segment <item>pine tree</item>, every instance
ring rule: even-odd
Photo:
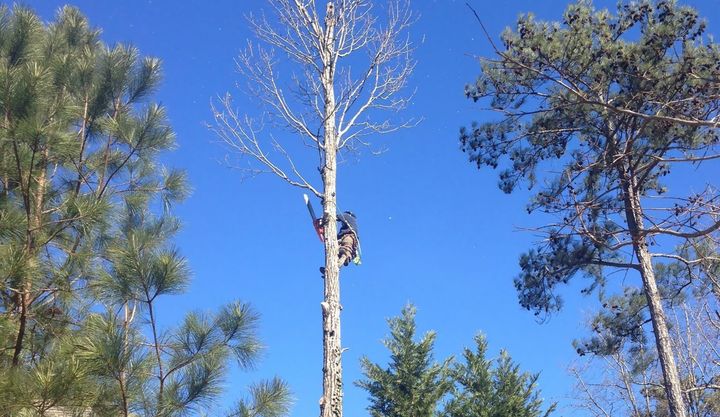
[[[216,398],[231,354],[245,367],[252,365],[258,354],[257,314],[245,303],[234,303],[213,314],[190,313],[177,328],[158,329],[156,299],[185,289],[189,276],[185,260],[169,242],[179,224],[172,216],[171,207],[188,193],[184,173],[164,168],[158,161],[159,154],[174,147],[174,135],[162,107],[148,101],[160,81],[160,60],[141,57],[137,49],[120,45],[108,48],[77,8],[61,7],[54,21],[46,25],[28,8],[0,6],[0,112],[2,116],[0,151],[0,347],[0,415],[43,415],[53,409],[69,414],[128,415],[180,416],[200,411]],[[277,417],[287,411],[289,394],[286,386],[279,379],[254,386],[248,399],[238,405],[235,415]]]
[[[173,137],[160,106],[142,103],[145,96],[155,88],[159,79],[159,61],[151,58],[139,59],[136,49],[120,46],[110,50],[99,42],[99,30],[92,29],[79,11],[70,7],[60,9],[54,21],[46,26],[29,8],[1,6],[0,11],[0,108],[4,122],[0,128],[4,139],[0,145],[0,259],[2,327],[0,344],[13,347],[0,351],[3,391],[14,392],[0,407],[4,412],[31,407],[40,413],[61,402],[86,404],[92,395],[92,384],[75,357],[71,342],[93,301],[86,290],[100,271],[100,252],[110,230],[114,211],[129,201],[164,195],[168,203],[183,195],[183,174],[165,170],[156,163],[156,154],[173,146]]]
[[[495,167],[507,165],[500,175],[500,188],[509,194],[524,180],[531,187],[543,187],[533,197],[527,210],[546,213],[555,219],[538,230],[546,239],[520,258],[521,273],[515,281],[521,304],[539,314],[549,314],[563,305],[556,289],[578,275],[584,275],[592,282],[582,292],[603,291],[611,277],[636,276],[648,309],[671,416],[681,417],[688,415],[656,270],[662,262],[678,262],[691,269],[707,261],[706,257],[684,257],[672,250],[715,233],[720,228],[717,189],[702,183],[698,192],[670,197],[662,180],[678,166],[708,162],[718,158],[720,95],[718,91],[720,47],[707,36],[705,23],[693,8],[678,6],[674,0],[644,1],[619,4],[615,16],[606,10],[594,10],[590,1],[582,0],[568,7],[561,22],[540,22],[531,15],[520,16],[516,29],[503,32],[501,45],[495,45],[495,58],[482,60],[482,76],[465,90],[472,100],[489,99],[489,104],[502,118],[461,131],[461,143],[473,163]],[[546,166],[558,175],[540,175]]]
[[[428,332],[419,341],[415,341],[416,331],[415,318],[416,308],[408,304],[402,311],[401,316],[389,320],[390,337],[383,341],[391,355],[391,361],[387,369],[372,362],[366,357],[362,359],[362,367],[366,379],[355,383],[360,387],[368,391],[371,403],[368,409],[373,417],[433,417],[438,415],[438,405],[441,399],[450,390],[450,383],[447,375],[449,360],[441,364],[434,363],[432,353],[435,337],[435,332]]]
[[[11,341],[3,341],[14,348],[1,354],[15,366],[34,361],[44,353],[45,342],[61,332],[82,313],[83,307],[75,302],[85,299],[82,289],[98,271],[97,254],[108,234],[114,211],[128,202],[162,197],[169,204],[184,195],[184,175],[178,171],[167,171],[155,161],[157,154],[174,146],[174,138],[162,108],[142,101],[157,85],[160,75],[159,60],[151,58],[139,58],[137,50],[119,45],[110,50],[98,41],[98,31],[91,28],[77,9],[67,7],[60,10],[54,22],[46,27],[31,10],[16,6],[12,11],[5,6],[0,11],[2,44],[0,51],[1,110],[4,118],[0,174],[2,189],[0,193],[3,285],[2,308],[11,318],[6,323]]]
[[[104,393],[91,408],[121,410],[124,417],[134,413],[158,416],[175,416],[207,408],[220,395],[222,380],[226,373],[228,360],[232,355],[243,370],[253,366],[261,349],[256,329],[259,316],[248,304],[236,302],[223,307],[217,314],[189,313],[179,326],[163,330],[159,326],[157,304],[159,298],[183,292],[188,283],[189,275],[185,259],[168,243],[179,224],[167,215],[156,219],[147,209],[141,211],[133,206],[121,224],[120,235],[108,244],[106,262],[107,270],[94,287],[107,312],[103,314],[91,314],[86,325],[78,332],[79,340],[76,344],[80,359],[91,365],[91,375]],[[289,393],[284,383],[278,379],[252,387],[251,402],[240,402],[240,409],[262,409],[262,417],[276,417],[287,412]]]

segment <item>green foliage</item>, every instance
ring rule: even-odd
[[[53,21],[45,25],[32,10],[22,6],[0,7],[0,140],[0,346],[0,415],[39,415],[56,408],[81,415],[89,410],[99,416],[175,416],[204,413],[218,396],[232,356],[245,369],[255,364],[261,348],[256,333],[258,314],[246,303],[234,302],[214,314],[191,312],[179,326],[159,329],[157,299],[184,292],[191,273],[185,259],[170,243],[180,224],[172,215],[172,205],[188,196],[185,173],[163,167],[157,157],[175,146],[175,137],[164,108],[150,101],[162,78],[159,59],[141,56],[137,49],[124,45],[106,46],[79,10],[70,6],[61,8]],[[279,381],[253,388],[247,407],[255,407],[261,416],[276,417],[288,412],[288,389]]]
[[[694,9],[666,0],[619,3],[615,14],[594,8],[591,1],[581,0],[568,6],[560,22],[541,22],[529,14],[519,17],[516,28],[504,31],[494,59],[482,60],[482,73],[476,83],[465,88],[469,99],[486,101],[501,118],[461,130],[460,142],[474,164],[496,168],[502,166],[499,185],[508,194],[525,182],[534,191],[527,212],[541,212],[553,219],[538,229],[545,239],[520,257],[520,274],[515,278],[520,304],[542,318],[563,307],[557,290],[576,276],[586,277],[585,294],[597,293],[605,307],[591,322],[591,339],[575,343],[579,353],[609,356],[651,351],[658,354],[665,370],[662,383],[673,394],[672,414],[683,415],[682,390],[707,390],[699,380],[685,387],[675,375],[674,352],[681,348],[661,335],[668,330],[661,303],[667,308],[688,295],[692,282],[705,274],[702,270],[713,257],[713,253],[691,250],[699,239],[709,238],[718,229],[717,190],[709,185],[701,192],[686,191],[689,195],[669,196],[664,177],[673,173],[679,164],[697,164],[720,158],[718,122],[720,118],[720,48],[706,32],[706,25]],[[611,276],[622,277],[640,275],[644,285],[608,285]],[[647,349],[648,332],[654,331],[657,349]],[[625,293],[616,296],[606,294],[608,288],[621,288]],[[689,382],[694,370],[684,369]],[[643,356],[637,363],[648,363]]]
[[[555,410],[555,404],[550,405],[546,411],[542,411],[543,401],[536,383],[540,375],[521,372],[518,365],[514,363],[506,351],[502,351],[499,358],[495,361],[487,359],[487,342],[485,336],[479,335],[475,337],[475,351],[467,348],[463,351],[464,363],[455,363],[450,374],[455,385],[450,399],[446,404],[443,414],[446,417],[531,417],[548,416]]]
[[[645,295],[637,288],[627,287],[622,295],[611,296],[604,301],[604,309],[595,315],[590,324],[593,336],[585,341],[574,341],[575,347],[579,355],[593,354],[604,356],[613,354],[621,350],[628,342],[636,348],[646,349],[648,340],[647,336],[643,329],[644,324],[649,322],[647,310],[647,301]]]
[[[126,410],[139,411],[130,405],[138,402],[142,396],[142,381],[146,379],[151,369],[150,358],[146,348],[141,344],[145,341],[138,329],[123,325],[122,320],[112,313],[101,314],[93,314],[88,317],[76,343],[77,356],[92,375],[93,382],[97,384],[98,392],[103,394],[96,398],[94,402],[88,405],[95,409],[102,410]]]
[[[65,317],[77,321],[79,312],[85,310],[83,289],[93,285],[100,272],[101,250],[105,241],[119,233],[113,218],[130,201],[152,202],[164,198],[170,203],[185,196],[182,174],[169,175],[155,162],[158,153],[172,148],[174,139],[163,109],[157,105],[140,101],[156,90],[160,67],[155,59],[139,59],[136,49],[119,46],[111,50],[98,41],[99,30],[92,29],[78,10],[70,7],[60,9],[54,22],[45,26],[31,10],[17,6],[0,10],[0,85],[0,110],[5,122],[0,129],[5,140],[0,144],[0,250],[2,254],[2,311],[17,313],[17,320],[26,322],[10,340],[3,340],[4,346],[17,346],[0,354],[0,362],[9,360],[16,365],[43,351],[42,342],[59,326],[40,312],[48,309],[61,310]]]
[[[556,408],[554,403],[544,413],[537,383],[539,375],[522,372],[505,351],[501,352],[500,359],[490,360],[486,358],[487,344],[485,337],[480,335],[475,337],[475,350],[463,349],[464,363],[456,362],[451,357],[441,364],[433,363],[432,351],[435,338],[434,332],[427,332],[419,341],[415,342],[415,308],[409,304],[403,310],[401,316],[389,320],[391,336],[383,342],[391,353],[391,363],[386,369],[363,358],[362,363],[366,379],[356,384],[368,391],[371,403],[368,409],[373,417],[431,416],[456,417],[546,417]],[[442,399],[447,400],[441,411],[438,406]]]
[[[643,1],[619,5],[616,15],[594,9],[588,0],[569,5],[561,22],[540,22],[531,15],[520,16],[515,30],[504,31],[496,59],[483,60],[481,77],[465,91],[472,100],[490,99],[490,106],[504,116],[501,120],[480,124],[461,131],[461,142],[471,161],[480,166],[508,166],[500,173],[500,188],[511,193],[524,179],[530,187],[544,185],[533,197],[527,211],[542,211],[558,219],[542,230],[548,235],[546,243],[520,257],[521,272],[515,281],[521,304],[539,314],[554,312],[563,305],[555,289],[580,273],[590,278],[589,292],[606,285],[602,267],[628,268],[624,248],[629,245],[632,226],[625,221],[628,186],[640,196],[663,196],[667,191],[662,181],[675,164],[706,159],[717,151],[718,131],[715,124],[719,109],[720,47],[705,36],[705,24],[692,8],[677,5],[674,1]],[[662,228],[677,232],[707,220],[700,204],[680,204]],[[539,183],[538,172],[551,164],[557,175]],[[647,233],[651,236],[666,233],[659,227]]]
[[[434,363],[432,353],[435,337],[433,332],[426,333],[419,342],[415,342],[415,307],[408,305],[402,311],[402,316],[388,320],[391,334],[384,342],[391,354],[391,363],[387,369],[371,362],[368,358],[363,358],[361,363],[366,379],[355,383],[360,387],[368,391],[371,403],[368,409],[373,417],[431,417],[437,415],[437,404],[450,388],[450,383],[447,376],[449,360],[442,364]]]
[[[67,336],[53,340],[54,349],[40,362],[31,369],[0,367],[0,409],[4,412],[13,415],[39,415],[65,401],[70,405],[92,403],[99,394],[86,364],[82,363],[73,352],[75,346],[72,339]]]
[[[291,403],[290,398],[290,392],[287,386],[282,380],[275,378],[275,379],[254,385],[250,387],[250,392],[251,398],[248,400],[241,400],[237,405],[234,412],[230,415],[233,417],[280,417],[288,414]]]

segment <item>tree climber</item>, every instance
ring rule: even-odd
[[[351,260],[358,265],[360,264],[360,256],[358,230],[356,216],[351,211],[346,211],[337,215],[337,220],[340,224],[340,228],[337,237],[339,249],[338,256],[340,266],[347,266]],[[316,219],[316,226],[322,237],[324,230],[321,223],[321,219]],[[325,268],[321,266],[320,271],[324,274]]]
[[[339,263],[344,266],[347,266],[351,260],[356,264],[360,264],[359,239],[356,216],[351,211],[346,211],[339,214],[337,220],[341,223],[341,227],[338,233],[338,238],[339,250],[338,254],[339,258]]]

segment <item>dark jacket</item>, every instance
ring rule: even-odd
[[[338,236],[342,236],[349,233],[354,233],[359,240],[359,235],[358,230],[357,221],[354,215],[348,212],[345,212],[338,214],[337,219],[341,223],[341,227],[338,233]]]

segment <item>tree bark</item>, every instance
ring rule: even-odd
[[[623,170],[622,174],[622,184],[624,195],[624,206],[629,230],[633,243],[633,247],[637,257],[644,290],[649,309],[657,349],[664,380],[664,386],[668,402],[671,417],[686,417],[687,414],[682,393],[682,387],[674,357],[666,318],[658,289],[651,258],[647,245],[647,241],[644,232],[643,213],[634,177],[630,172]]]
[[[324,149],[325,161],[322,169],[323,191],[323,219],[325,231],[325,257],[324,298],[322,304],[323,350],[323,393],[320,403],[320,417],[342,417],[343,413],[342,402],[343,398],[342,381],[339,268],[337,232],[336,175],[337,161],[336,100],[334,91],[335,59],[335,48],[334,35],[335,21],[332,3],[328,3],[325,21],[325,37],[323,41],[324,49],[321,54],[323,63],[322,84],[323,82],[325,119],[324,124]]]
[[[42,159],[38,161],[39,171],[36,181],[36,189],[34,197],[32,184],[35,161],[31,160],[28,172],[27,187],[25,191],[26,195],[24,199],[26,206],[26,212],[28,216],[28,222],[26,234],[25,250],[27,258],[31,263],[35,263],[37,254],[37,235],[42,225],[42,213],[45,201],[44,197],[47,187],[47,163],[49,155],[49,149],[46,145],[40,154]],[[26,335],[27,321],[31,304],[32,278],[24,275],[20,289],[19,304],[19,326],[13,353],[12,366],[18,366],[24,345],[24,340]]]
[[[335,188],[336,188],[334,167],[336,163],[334,156],[328,156],[328,161],[325,166],[326,172],[325,176],[326,180],[324,196],[325,245],[325,260],[324,295],[322,304],[323,350],[323,394],[320,404],[320,417],[342,417],[342,396],[341,330],[340,321],[340,293],[338,247],[337,237]]]
[[[23,290],[18,298],[19,300],[19,326],[13,353],[12,366],[14,367],[19,365],[20,357],[23,347],[23,343],[26,330],[28,310],[29,306],[29,295]]]

